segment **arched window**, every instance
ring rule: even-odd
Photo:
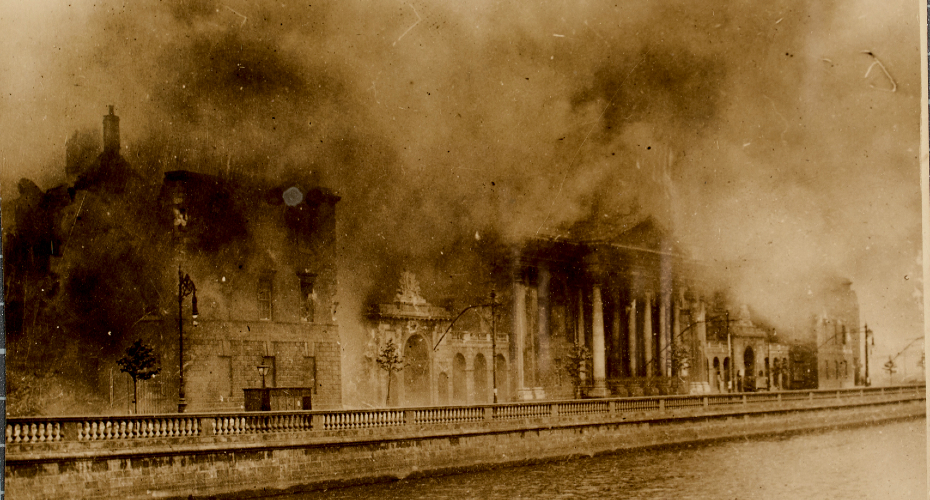
[[[409,406],[425,406],[430,404],[429,357],[429,349],[425,340],[421,335],[412,335],[405,344],[404,355],[406,366],[402,372],[404,387],[405,404]]]
[[[723,373],[722,378],[723,376],[724,385],[727,386],[727,383],[730,382],[730,357],[725,357],[723,361]]]

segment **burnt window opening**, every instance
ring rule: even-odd
[[[272,320],[272,280],[270,276],[264,276],[259,278],[257,295],[259,318],[261,320]]]
[[[306,322],[314,322],[315,318],[315,307],[316,297],[314,288],[315,276],[310,274],[298,274],[300,297],[299,312],[301,321]]]

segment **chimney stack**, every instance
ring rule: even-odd
[[[109,114],[104,116],[103,123],[103,134],[104,154],[111,153],[118,153],[120,149],[119,124],[119,117],[114,114],[114,106],[109,104]]]

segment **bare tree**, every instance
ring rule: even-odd
[[[893,385],[893,374],[897,372],[897,365],[892,357],[889,356],[888,361],[884,365],[884,369],[889,375],[889,383]]]
[[[387,371],[387,391],[385,404],[388,405],[390,400],[390,390],[393,374],[402,370],[406,367],[406,362],[401,358],[398,347],[394,343],[392,339],[388,339],[379,351],[376,362],[381,369]]]
[[[160,368],[157,357],[154,353],[153,348],[145,344],[140,340],[136,340],[131,346],[126,349],[124,356],[117,361],[121,372],[126,372],[133,378],[133,399],[134,413],[138,413],[137,384],[139,380],[149,380],[160,372]]]

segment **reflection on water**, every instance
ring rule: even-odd
[[[307,493],[276,498],[292,500],[385,498],[390,499],[487,499],[543,498],[556,499],[596,498],[797,499],[927,499],[926,419],[866,427],[785,437],[734,441],[680,448],[631,452],[529,466],[505,468],[489,471]]]

